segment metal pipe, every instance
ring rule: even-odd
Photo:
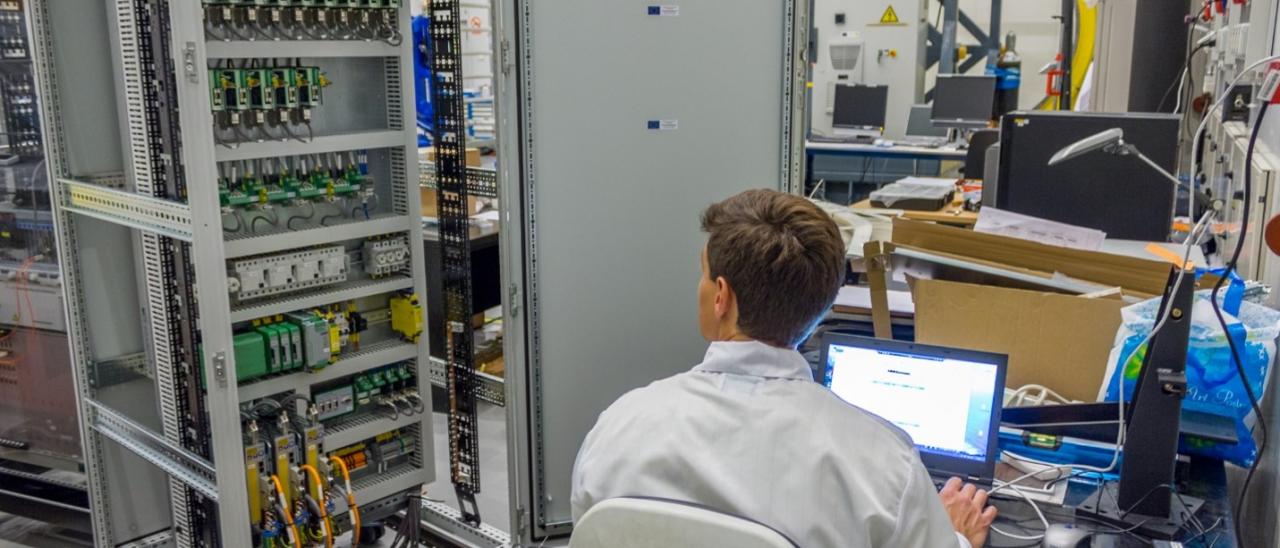
[[[1060,85],[1061,93],[1059,105],[1059,110],[1071,110],[1071,69],[1075,32],[1074,12],[1075,0],[1062,0],[1062,14],[1061,19],[1062,23],[1061,50],[1063,59],[1061,65],[1062,73]]]
[[[988,58],[988,65],[995,65],[1000,55],[1001,41],[1002,0],[991,0],[989,25],[987,31],[989,39],[989,46],[990,52]]]
[[[939,74],[950,74],[955,73],[956,65],[956,37],[959,14],[958,0],[943,0],[943,23],[939,62]]]

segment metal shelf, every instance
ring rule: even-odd
[[[423,413],[406,414],[402,413],[393,419],[384,414],[357,411],[357,415],[338,419],[325,426],[323,443],[326,450],[333,450],[348,446],[374,437],[381,434],[416,424],[422,421],[424,415],[430,413],[430,409],[426,408]]]
[[[303,142],[294,140],[280,141],[246,142],[234,148],[219,145],[215,147],[215,159],[219,162],[326,153],[384,148],[403,147],[407,133],[403,130],[378,130],[330,135],[319,135],[310,140]]]
[[[224,245],[225,256],[229,259],[257,255],[333,242],[364,238],[408,230],[418,220],[404,215],[385,214],[373,216],[370,220],[349,221],[322,227],[292,231],[284,231],[263,235],[239,235],[229,237]]]
[[[488,374],[477,370],[476,375],[479,381],[479,386],[477,390],[477,397],[494,405],[505,406],[505,383],[504,378]],[[429,362],[429,374],[432,384],[447,390],[447,363],[442,360],[432,357]]]
[[[230,319],[232,323],[241,322],[273,315],[302,310],[324,305],[412,288],[414,284],[413,278],[406,276],[396,276],[391,278],[358,280],[307,292],[275,298],[267,302],[239,306],[231,308]]]
[[[192,225],[189,205],[69,179],[58,179],[58,184],[63,187],[66,203],[61,206],[64,210],[113,223],[170,237],[189,242],[192,240]]]
[[[402,49],[382,41],[348,40],[209,40],[206,44],[206,57],[211,58],[261,58],[265,49],[270,51],[272,56],[296,58],[399,57]]]
[[[418,345],[398,340],[387,340],[367,345],[358,351],[345,355],[334,363],[314,373],[300,372],[277,376],[242,385],[238,389],[238,400],[245,402],[332,380],[357,373],[370,368],[386,365],[396,362],[416,358]]]
[[[389,470],[382,474],[361,478],[352,482],[352,486],[357,502],[361,504],[370,503],[405,490],[407,486],[426,484],[431,480],[431,475],[426,469],[408,464],[403,464]]]

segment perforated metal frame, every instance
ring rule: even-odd
[[[73,249],[76,241],[74,215],[83,215],[137,229],[138,272],[147,315],[146,351],[154,367],[162,427],[158,434],[141,425],[97,422],[100,417],[124,417],[105,407],[93,412],[81,406],[82,432],[86,452],[96,545],[117,545],[139,533],[112,529],[101,440],[111,438],[171,474],[172,528],[132,544],[192,546],[194,541],[183,494],[189,484],[230,511],[218,511],[217,536],[227,546],[250,546],[247,506],[240,442],[239,393],[228,372],[234,371],[231,325],[239,316],[273,308],[268,304],[232,308],[226,288],[227,245],[222,232],[215,162],[223,159],[362,149],[387,149],[391,160],[388,180],[379,182],[392,198],[394,214],[361,227],[340,226],[332,235],[360,237],[366,232],[403,234],[411,241],[421,240],[420,205],[415,198],[418,175],[416,157],[416,131],[404,121],[413,117],[412,80],[400,74],[402,68],[412,66],[412,41],[393,47],[356,42],[322,44],[325,56],[382,58],[388,104],[387,129],[318,137],[313,143],[270,144],[227,152],[216,148],[210,128],[207,71],[182,68],[208,65],[201,4],[195,1],[171,0],[168,8],[179,108],[175,114],[181,127],[182,157],[177,159],[185,168],[189,207],[149,197],[156,184],[146,137],[145,67],[140,64],[132,1],[108,0],[113,41],[119,47],[117,81],[85,83],[120,90],[122,131],[128,145],[128,183],[122,193],[78,180],[60,153],[68,146],[60,133],[52,132],[49,162],[54,176],[70,180],[53,188],[58,209],[55,223],[60,245]],[[190,467],[155,447],[179,447],[183,434],[172,380],[183,365],[168,359],[171,354],[163,269],[160,264],[163,237],[191,242],[204,360],[204,381],[212,444],[211,462],[229,464],[213,467],[209,485],[201,484],[200,474],[187,475]],[[92,398],[94,366],[81,282],[86,273],[76,254],[66,253],[61,260],[66,279],[69,332],[72,340],[78,396]],[[408,426],[419,441],[410,467],[393,478],[380,478],[365,496],[387,496],[433,479],[431,422],[427,414]],[[325,297],[342,298],[407,289],[425,295],[424,258],[420,246],[410,247],[411,275],[349,285]],[[41,42],[37,56],[42,64],[42,115],[61,131],[78,131],[61,124],[49,27],[32,35]],[[238,256],[279,246],[283,239],[265,236],[234,244]],[[271,43],[218,44],[218,49],[272,57]],[[370,364],[373,358],[405,359],[398,346],[350,360],[349,365]],[[399,8],[400,35],[410,36],[410,10],[406,2]],[[427,364],[427,337],[421,337],[409,359]],[[418,377],[418,390],[430,409],[430,381],[424,370]],[[309,293],[286,301],[302,306],[321,296]],[[32,0],[33,10],[39,14],[49,0]],[[321,243],[312,233],[303,245]],[[121,362],[111,368],[130,374]]]

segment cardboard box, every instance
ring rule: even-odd
[[[913,282],[916,342],[1008,354],[1009,364],[1006,386],[1014,389],[1027,384],[1042,384],[1068,398],[1094,402],[1106,370],[1108,357],[1121,321],[1120,311],[1126,303],[1112,298],[1090,298],[1046,292],[934,280],[920,280]]]
[[[421,215],[428,217],[438,217],[437,193],[435,189],[420,187]],[[479,148],[466,148],[466,166],[471,167],[481,167],[481,154]],[[479,204],[476,197],[468,196],[468,215],[475,215],[479,210]],[[427,148],[420,151],[422,159],[427,162],[435,162],[435,153],[433,148]]]
[[[421,188],[421,215],[425,217],[438,217],[438,210],[437,191],[434,189]],[[468,211],[468,215],[474,215],[479,212],[480,204],[477,197],[473,196],[468,196],[467,203]]]
[[[479,148],[465,148],[466,164],[469,167],[480,167],[481,163],[481,152]],[[433,147],[428,147],[420,151],[423,160],[430,163],[435,163],[435,152]]]
[[[1055,273],[1105,286],[1121,287],[1126,294],[1138,297],[1162,295],[1171,271],[1171,263],[1041,244],[1025,240],[926,223],[895,219],[893,225],[893,243],[938,252],[984,264],[1001,265],[1029,273],[1036,272],[1044,276],[1051,276]]]

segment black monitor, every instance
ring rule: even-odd
[[[987,127],[993,116],[996,80],[994,76],[977,76],[946,74],[940,74],[937,78],[933,96],[932,122],[935,126],[944,127],[971,128]]]
[[[833,113],[833,128],[881,128],[885,125],[888,95],[888,86],[847,85],[838,83],[835,87],[835,95]]]
[[[994,204],[996,208],[1105,231],[1109,238],[1150,241],[1168,241],[1176,190],[1170,181],[1137,158],[1096,151],[1050,167],[1047,162],[1059,150],[1081,139],[1112,128],[1122,128],[1125,140],[1169,172],[1175,169],[1179,120],[1177,115],[1136,113],[1112,114],[1047,111],[1019,111],[1006,114],[1001,122],[999,172]]]

